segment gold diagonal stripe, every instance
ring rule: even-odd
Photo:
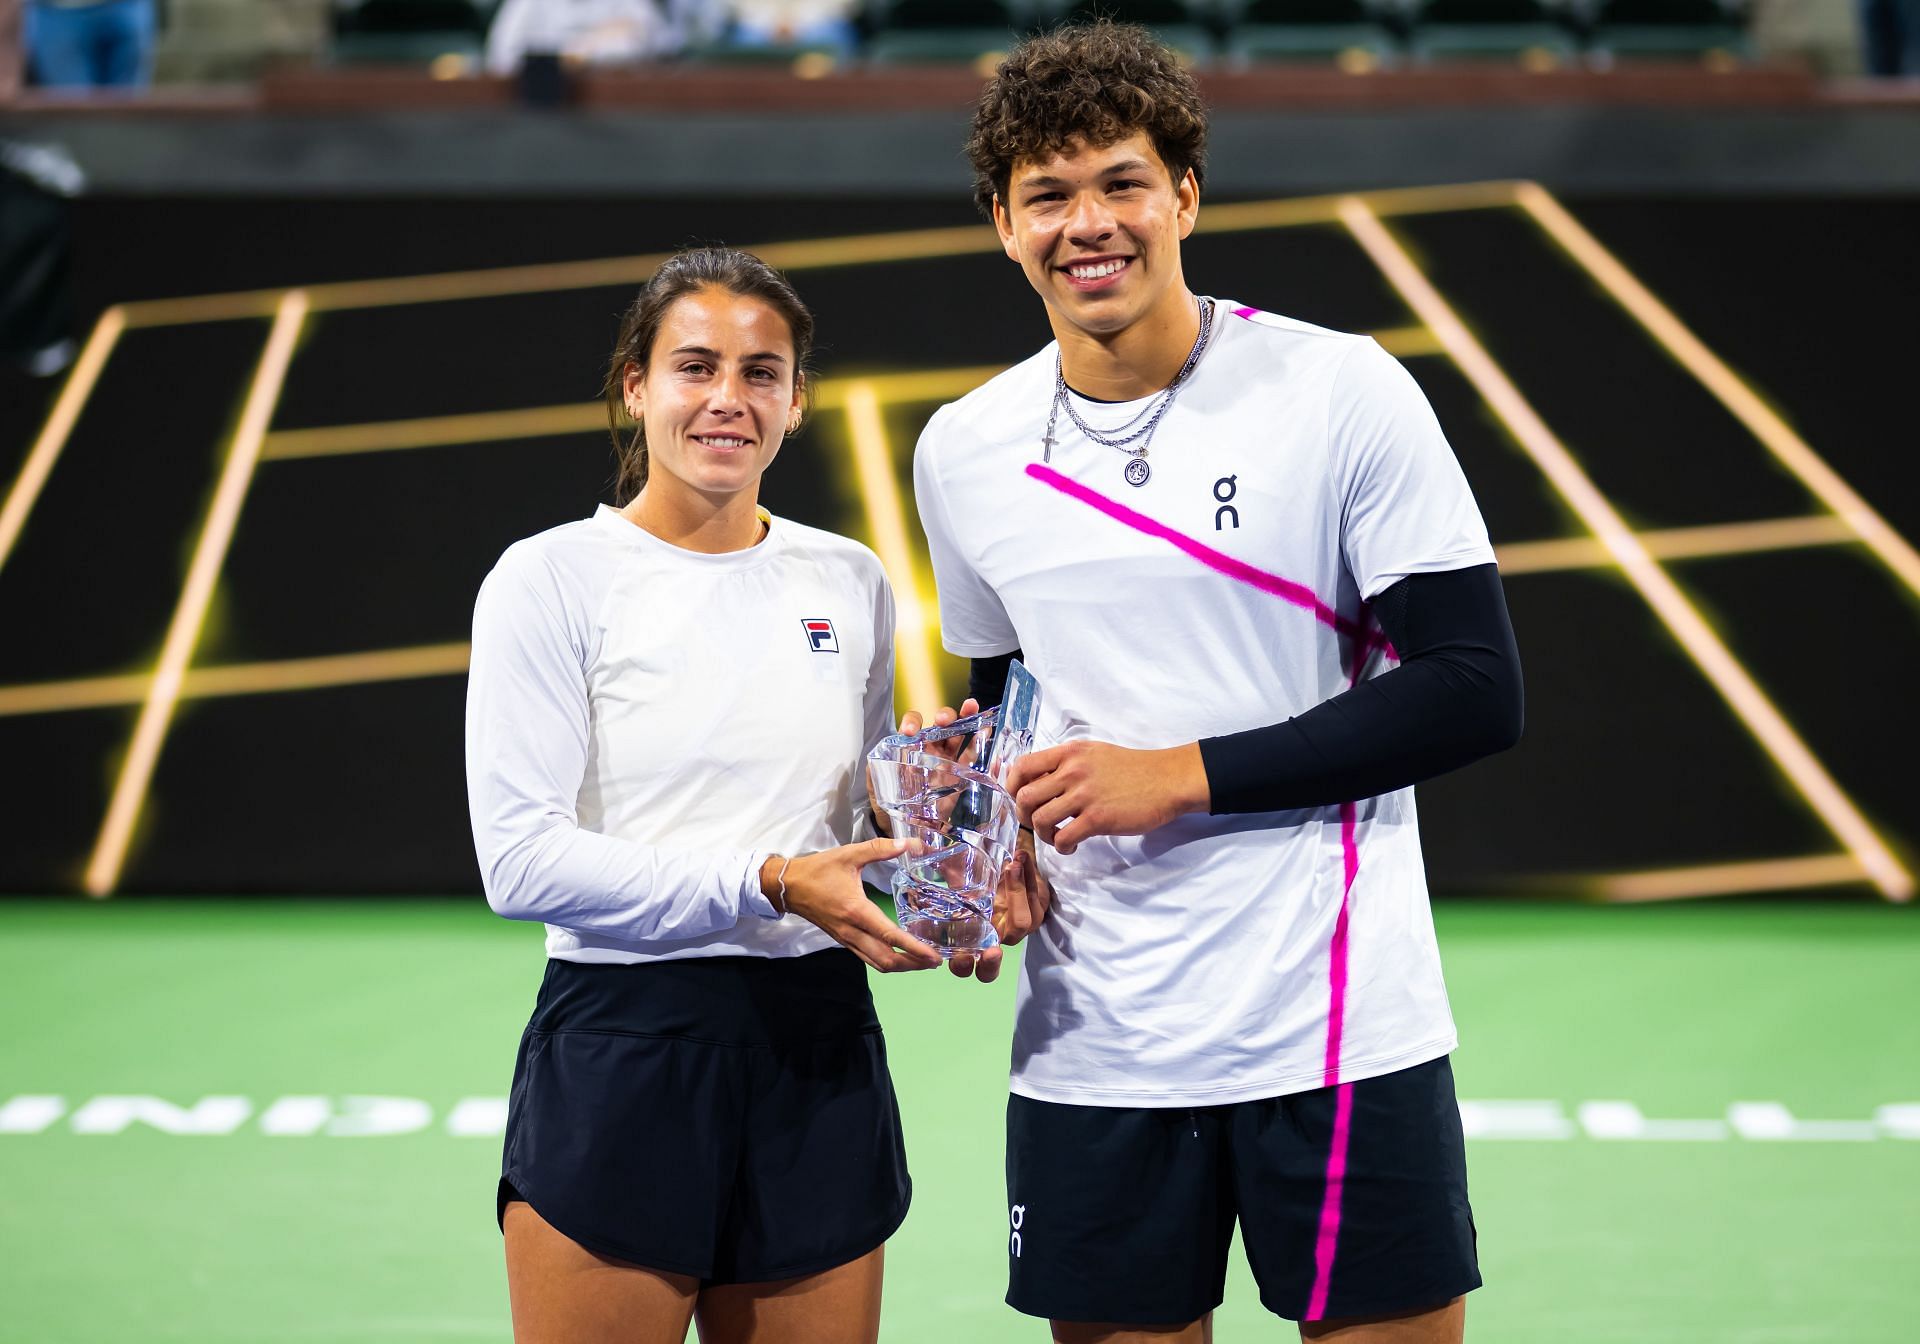
[[[260,448],[308,310],[304,295],[296,289],[283,299],[253,378],[153,676],[86,872],[85,887],[90,896],[105,897],[116,887],[186,673],[259,458]]]
[[[1891,901],[1908,901],[1914,895],[1914,879],[1739,661],[1626,524],[1616,510],[1447,303],[1430,280],[1361,199],[1353,198],[1341,208],[1344,222],[1424,324],[1444,343],[1457,365],[1574,512],[1607,549],[1659,619],[1810,806]]]
[[[1920,597],[1920,554],[1754,391],[1543,188],[1527,182],[1516,189],[1516,203],[1641,325],[1657,343],[1678,361],[1834,514],[1845,521],[1883,564],[1915,594]]]
[[[868,383],[850,379],[843,395],[862,504],[875,545],[895,595],[897,656],[908,704],[927,713],[942,703],[931,640],[933,624],[921,602],[915,558],[909,539],[893,455],[882,418],[880,397]]]
[[[40,493],[64,449],[81,412],[126,325],[124,309],[112,306],[99,317],[0,509],[0,568],[5,564]]]

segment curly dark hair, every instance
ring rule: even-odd
[[[1025,39],[1000,64],[980,97],[965,150],[975,173],[975,201],[990,218],[995,196],[1005,200],[1015,163],[1059,153],[1075,138],[1101,148],[1144,130],[1176,183],[1190,168],[1203,186],[1208,116],[1194,79],[1172,51],[1143,26],[1100,19],[1068,25]]]

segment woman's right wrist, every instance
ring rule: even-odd
[[[783,917],[788,911],[786,876],[792,856],[771,853],[762,863],[758,874],[760,891],[773,907],[777,915]]]

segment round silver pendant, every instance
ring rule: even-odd
[[[1127,464],[1124,471],[1125,480],[1131,485],[1137,487],[1143,486],[1148,482],[1151,472],[1148,464],[1144,457],[1133,457]]]

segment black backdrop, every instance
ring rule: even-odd
[[[1604,570],[1514,575],[1507,584],[1529,676],[1529,733],[1520,749],[1421,790],[1424,837],[1437,890],[1566,889],[1570,875],[1831,852],[1835,843],[1622,580]],[[166,744],[122,885],[128,891],[469,891],[477,887],[460,779],[461,678],[443,677],[184,702]],[[573,435],[263,465],[249,496],[196,661],[202,665],[300,658],[462,640],[477,582],[508,541],[588,512],[611,478],[604,436]],[[1902,296],[1915,290],[1920,201],[1569,200],[1569,207],[1908,537],[1920,537],[1911,389],[1916,352]],[[266,323],[235,321],[127,333],[0,579],[0,687],[139,671],[153,663]],[[92,199],[73,203],[76,307],[87,316],[113,301],[653,251],[698,238],[746,243],[974,222],[965,204],[906,200],[316,201]],[[1678,527],[1807,514],[1812,501],[1712,399],[1516,214],[1476,212],[1407,218],[1393,225],[1491,351],[1635,526]],[[1920,843],[1920,814],[1904,761],[1920,743],[1920,710],[1909,689],[1920,632],[1915,600],[1858,545],[1685,560],[1672,570],[1858,803],[1911,860]],[[591,401],[624,292],[597,290],[318,314],[309,324],[274,419],[275,430]],[[825,374],[1012,362],[1046,339],[1038,308],[1011,265],[985,255],[798,274],[821,325]],[[0,716],[0,890],[75,890],[137,709],[119,705]],[[1400,328],[1412,319],[1356,247],[1335,228],[1196,237],[1187,264],[1193,286],[1347,330]],[[1449,363],[1427,356],[1409,361],[1454,440],[1499,544],[1573,535],[1568,514]],[[785,453],[766,485],[771,507],[811,523],[858,525],[840,438],[824,420]],[[0,374],[0,480],[13,476],[58,386]],[[888,413],[901,460],[927,405]]]

